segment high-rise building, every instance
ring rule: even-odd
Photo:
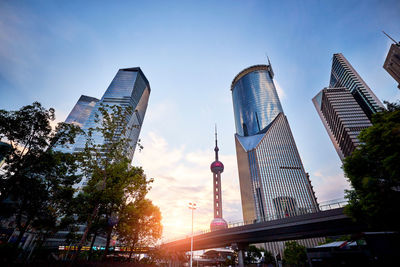
[[[340,158],[342,160],[353,152],[359,143],[358,136],[362,130],[372,125],[371,118],[374,113],[384,110],[384,106],[343,55],[339,53],[333,55],[331,75],[329,88],[325,88],[318,93],[312,100],[317,111]]]
[[[341,53],[337,53],[333,55],[332,63],[332,67],[329,88],[340,88],[344,87],[348,89],[367,116],[370,120],[374,113],[384,110],[384,107],[380,100],[379,100],[368,86],[347,60]]]
[[[244,69],[234,79],[231,86],[236,129],[235,139],[239,176],[243,216],[244,220],[248,222],[278,219],[284,217],[317,211],[318,205],[312,188],[302,163],[288,122],[281,105],[273,80],[274,74],[270,63],[266,65],[257,65]]]
[[[132,159],[136,146],[148,103],[150,92],[150,86],[148,81],[139,67],[134,68],[128,68],[119,70],[100,101],[97,102],[90,115],[83,126],[83,131],[87,131],[91,127],[93,128],[97,126],[96,119],[96,115],[101,105],[108,106],[117,105],[123,107],[128,107],[132,109],[132,113],[127,120],[126,126],[128,130],[125,137],[130,140],[127,149],[127,154],[128,158]],[[82,151],[85,145],[86,139],[82,136],[77,138],[74,152],[75,151]],[[97,144],[104,142],[103,138],[99,132],[95,132],[92,136]]]
[[[398,87],[400,90],[400,42],[395,41],[395,40],[385,33],[394,43],[392,44],[388,53],[385,61],[383,67],[398,83]]]
[[[126,119],[126,126],[128,130],[126,134],[130,140],[126,152],[128,157],[132,159],[147,107],[150,93],[150,86],[148,81],[139,67],[134,68],[128,68],[119,70],[101,99],[102,100],[82,95],[65,121],[68,123],[73,123],[79,126],[86,132],[89,128],[98,126],[96,122],[96,115],[99,111],[99,109],[103,104],[107,109],[107,105],[111,106],[116,105],[123,107],[128,107],[132,109],[132,113],[130,117]],[[61,245],[65,245],[65,239],[70,230],[63,230],[46,240],[45,246],[51,248],[56,248]],[[76,142],[72,148],[56,148],[64,152],[78,152],[84,149],[86,141],[86,137],[82,135],[76,137]],[[100,235],[96,239],[95,246],[105,245],[106,237]],[[100,144],[104,141],[100,133],[95,132],[93,136],[95,143]],[[80,188],[87,184],[87,177],[83,177],[80,183],[74,186]],[[85,224],[78,225],[79,229],[77,234],[82,234],[85,228]]]
[[[223,219],[222,214],[222,201],[221,178],[221,174],[224,169],[223,162],[219,161],[218,154],[219,149],[217,143],[217,132],[215,129],[215,149],[214,147],[215,155],[215,161],[211,164],[210,168],[213,174],[213,186],[214,218],[210,225],[211,232],[212,231],[228,228],[227,222]]]
[[[347,88],[325,88],[318,93],[312,100],[321,119],[338,154],[341,160],[348,156],[352,153],[359,143],[358,138],[359,133],[364,129],[372,125],[369,119],[354,98]]]
[[[99,100],[99,99],[93,97],[82,95],[81,96],[68,116],[65,121],[67,123],[71,123],[76,125],[80,127],[82,127],[89,117],[95,105]]]
[[[88,119],[96,104],[99,100],[99,99],[93,97],[82,95],[81,96],[67,117],[65,121],[67,123],[75,124],[76,125],[82,128]],[[75,147],[76,144],[70,144],[70,145],[62,147],[57,147],[56,149],[65,153],[71,153],[74,151]]]
[[[129,139],[129,144],[126,150],[128,158],[132,160],[145,114],[151,89],[147,79],[139,67],[134,68],[128,68],[119,70],[101,99],[99,100],[95,98],[82,95],[67,118],[65,122],[69,123],[73,123],[81,127],[83,131],[87,132],[89,128],[95,128],[97,125],[95,115],[99,113],[99,109],[102,105],[106,107],[116,105],[123,107],[128,107],[132,109],[132,113],[127,120],[126,126],[128,130],[125,137]],[[68,147],[59,147],[58,150],[65,152],[82,152],[86,143],[86,137],[82,135],[76,137],[75,144]],[[99,132],[93,132],[93,138],[96,144],[100,144],[105,141]],[[85,185],[87,181],[84,177],[77,186],[79,188]]]

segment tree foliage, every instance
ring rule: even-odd
[[[307,258],[306,252],[306,248],[295,241],[290,241],[285,243],[285,248],[283,254],[283,263],[287,266],[306,266]]]
[[[261,249],[253,245],[250,245],[246,250],[246,258],[245,256],[244,262],[247,264],[256,263],[260,260],[262,256],[261,252],[265,251],[263,250],[265,249]]]
[[[355,220],[360,222],[367,223],[371,227],[376,229],[393,230],[400,230],[400,220],[398,215],[400,211],[400,175],[400,108],[399,104],[393,104],[385,102],[387,104],[388,110],[375,114],[372,118],[372,126],[362,131],[359,136],[360,144],[354,152],[344,160],[343,168],[353,188],[347,191],[347,196],[349,203],[345,209],[346,213]]]
[[[0,140],[10,144],[6,152],[4,170],[0,175],[0,206],[2,217],[15,216],[16,229],[20,232],[15,245],[17,246],[26,230],[33,227],[37,230],[52,230],[58,223],[58,218],[65,216],[68,212],[69,201],[73,198],[74,190],[72,186],[81,178],[76,173],[77,168],[75,155],[62,153],[53,148],[60,147],[73,143],[76,135],[80,130],[77,126],[63,123],[59,123],[54,131],[51,126],[51,122],[56,118],[54,109],[46,110],[39,102],[35,102],[31,105],[27,105],[16,111],[10,111],[0,110]]]
[[[150,189],[149,185],[153,179],[147,179],[141,168],[131,166],[129,156],[132,146],[129,136],[132,128],[137,126],[131,124],[133,114],[130,108],[118,106],[103,106],[98,107],[95,122],[96,126],[87,130],[86,135],[86,144],[81,159],[82,171],[87,180],[87,185],[83,187],[78,197],[80,205],[77,205],[77,214],[80,214],[80,220],[87,224],[86,230],[79,245],[81,247],[86,240],[88,234],[94,222],[102,220],[106,222],[103,229],[97,229],[106,233],[107,239],[105,253],[107,253],[112,233],[116,225],[125,220],[130,221],[129,216],[133,216],[134,210],[137,208],[147,212],[142,205],[152,204],[145,201],[145,197]],[[143,240],[145,234],[142,232],[139,240]]]
[[[162,233],[161,216],[159,208],[153,205],[151,201],[147,199],[139,199],[133,202],[130,202],[123,206],[119,213],[119,223],[117,224],[116,231],[120,242],[126,246],[133,248],[138,247],[154,246],[156,241],[160,238]]]
[[[264,263],[267,264],[273,264],[271,265],[275,266],[276,262],[275,258],[271,252],[269,251],[264,251]]]

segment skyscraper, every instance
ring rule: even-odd
[[[95,117],[101,105],[117,105],[123,107],[129,107],[132,109],[132,113],[127,120],[126,127],[129,129],[126,137],[130,139],[129,146],[127,149],[127,154],[128,158],[132,159],[136,146],[148,103],[150,92],[150,86],[148,81],[139,67],[134,68],[128,68],[119,70],[100,101],[97,102],[82,128],[85,132],[91,127],[96,127]],[[75,151],[82,151],[85,145],[86,140],[84,136],[79,136],[75,146]],[[100,133],[96,132],[94,134],[95,142],[100,143],[104,142],[103,138]]]
[[[231,86],[236,129],[235,138],[243,216],[245,221],[255,221],[270,220],[319,210],[315,196],[299,155],[290,127],[281,105],[273,80],[274,74],[270,63],[266,65],[255,65],[241,71],[234,79]]]
[[[363,80],[343,55],[339,53],[333,55],[331,75],[329,88],[325,88],[318,93],[312,100],[317,111],[340,158],[342,160],[353,152],[359,143],[358,138],[359,133],[364,129],[371,126],[371,118],[374,113],[384,110],[384,107],[381,102]]]
[[[128,68],[119,70],[101,99],[99,100],[95,98],[82,95],[65,121],[68,123],[73,123],[81,126],[82,130],[87,132],[89,128],[93,128],[97,126],[96,119],[96,115],[99,111],[100,105],[117,105],[123,107],[128,107],[132,109],[132,113],[126,121],[126,126],[128,130],[125,137],[129,139],[129,143],[126,152],[129,159],[132,160],[147,107],[150,93],[150,86],[147,79],[139,67],[134,68]],[[76,136],[76,141],[74,145],[68,148],[57,148],[65,152],[78,152],[83,151],[86,143],[86,138],[84,135]],[[94,132],[93,136],[95,143],[100,144],[105,141],[99,132]],[[80,187],[86,184],[86,179],[82,179],[78,187]]]
[[[87,132],[89,128],[98,126],[95,119],[101,105],[115,105],[123,107],[129,107],[133,110],[130,117],[126,118],[126,126],[128,129],[126,137],[130,139],[126,152],[128,157],[132,159],[147,107],[150,93],[150,86],[148,81],[139,67],[133,68],[120,69],[117,73],[101,99],[99,100],[95,98],[82,95],[67,118],[65,122],[69,123],[73,123],[81,127],[83,131]],[[70,230],[62,230],[52,237],[47,239],[44,246],[54,248],[65,244],[65,239]],[[82,135],[76,137],[76,142],[72,147],[68,148],[57,147],[59,150],[70,153],[82,151],[85,147],[86,137]],[[100,133],[94,132],[93,137],[97,145],[104,141]],[[95,246],[104,245],[107,240],[101,235],[96,238]],[[80,183],[75,185],[76,188],[82,188],[87,182],[87,177],[83,177]],[[85,228],[84,224],[80,225],[77,234],[82,234]]]
[[[76,104],[68,116],[65,121],[67,123],[72,123],[77,125],[78,126],[82,127],[89,117],[95,105],[99,100],[99,99],[93,97],[82,95],[81,96]]]
[[[67,123],[71,123],[76,125],[82,128],[88,119],[96,104],[99,100],[99,99],[93,97],[82,95],[81,96],[69,114],[65,121]],[[59,147],[56,149],[62,151],[65,153],[70,153],[74,152],[75,144],[71,144],[67,147]]]
[[[220,229],[224,229],[228,227],[227,222],[223,219],[222,214],[222,201],[221,178],[221,174],[224,170],[224,166],[222,162],[218,158],[218,153],[219,149],[217,143],[217,132],[215,128],[215,149],[214,147],[215,155],[215,161],[211,164],[210,168],[213,174],[213,190],[214,214],[214,218],[211,223],[210,226],[211,231],[219,230]]]
[[[392,44],[388,53],[385,61],[383,67],[398,83],[398,87],[400,90],[400,42],[395,41],[395,40],[384,32],[384,34],[388,36],[394,43]]]
[[[364,112],[369,119],[371,119],[372,115],[377,112],[382,111],[384,107],[380,100],[379,100],[368,86],[347,60],[341,53],[337,53],[333,55],[332,63],[332,67],[329,88],[339,88],[344,87],[348,89]]]
[[[354,98],[347,88],[325,88],[316,95],[312,100],[322,121],[341,160],[350,155],[359,143],[358,138],[359,133],[364,129],[372,125],[369,119]]]

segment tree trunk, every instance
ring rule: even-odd
[[[133,253],[132,248],[130,248],[131,252],[130,250],[129,257],[129,263],[131,261],[132,255]]]
[[[28,218],[28,219],[25,224],[26,225],[18,227],[19,229],[19,234],[16,241],[14,245],[16,249],[19,247],[19,243],[20,243],[27,229],[30,224],[31,220],[31,218]]]
[[[96,216],[97,216],[99,209],[100,204],[97,204],[92,213],[87,223],[87,225],[84,233],[81,239],[76,252],[73,256],[72,259],[71,265],[74,265],[78,256],[83,245],[86,241],[87,236],[90,229],[93,221]]]
[[[111,238],[112,230],[113,227],[111,226],[109,226],[109,228],[107,232],[107,238],[106,245],[103,257],[103,261],[107,259],[106,258],[108,254],[109,250],[109,246]]]
[[[94,242],[95,244],[95,240],[97,236],[97,229],[94,233],[94,235],[92,239],[92,241],[90,247],[89,256],[88,260],[90,261],[92,257]]]

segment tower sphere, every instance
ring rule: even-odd
[[[228,225],[226,221],[222,218],[214,218],[211,223],[210,226],[211,231],[219,230],[228,228]]]
[[[223,163],[217,160],[215,161],[211,164],[210,168],[213,173],[218,173],[218,172],[222,173],[224,169],[224,167]]]

